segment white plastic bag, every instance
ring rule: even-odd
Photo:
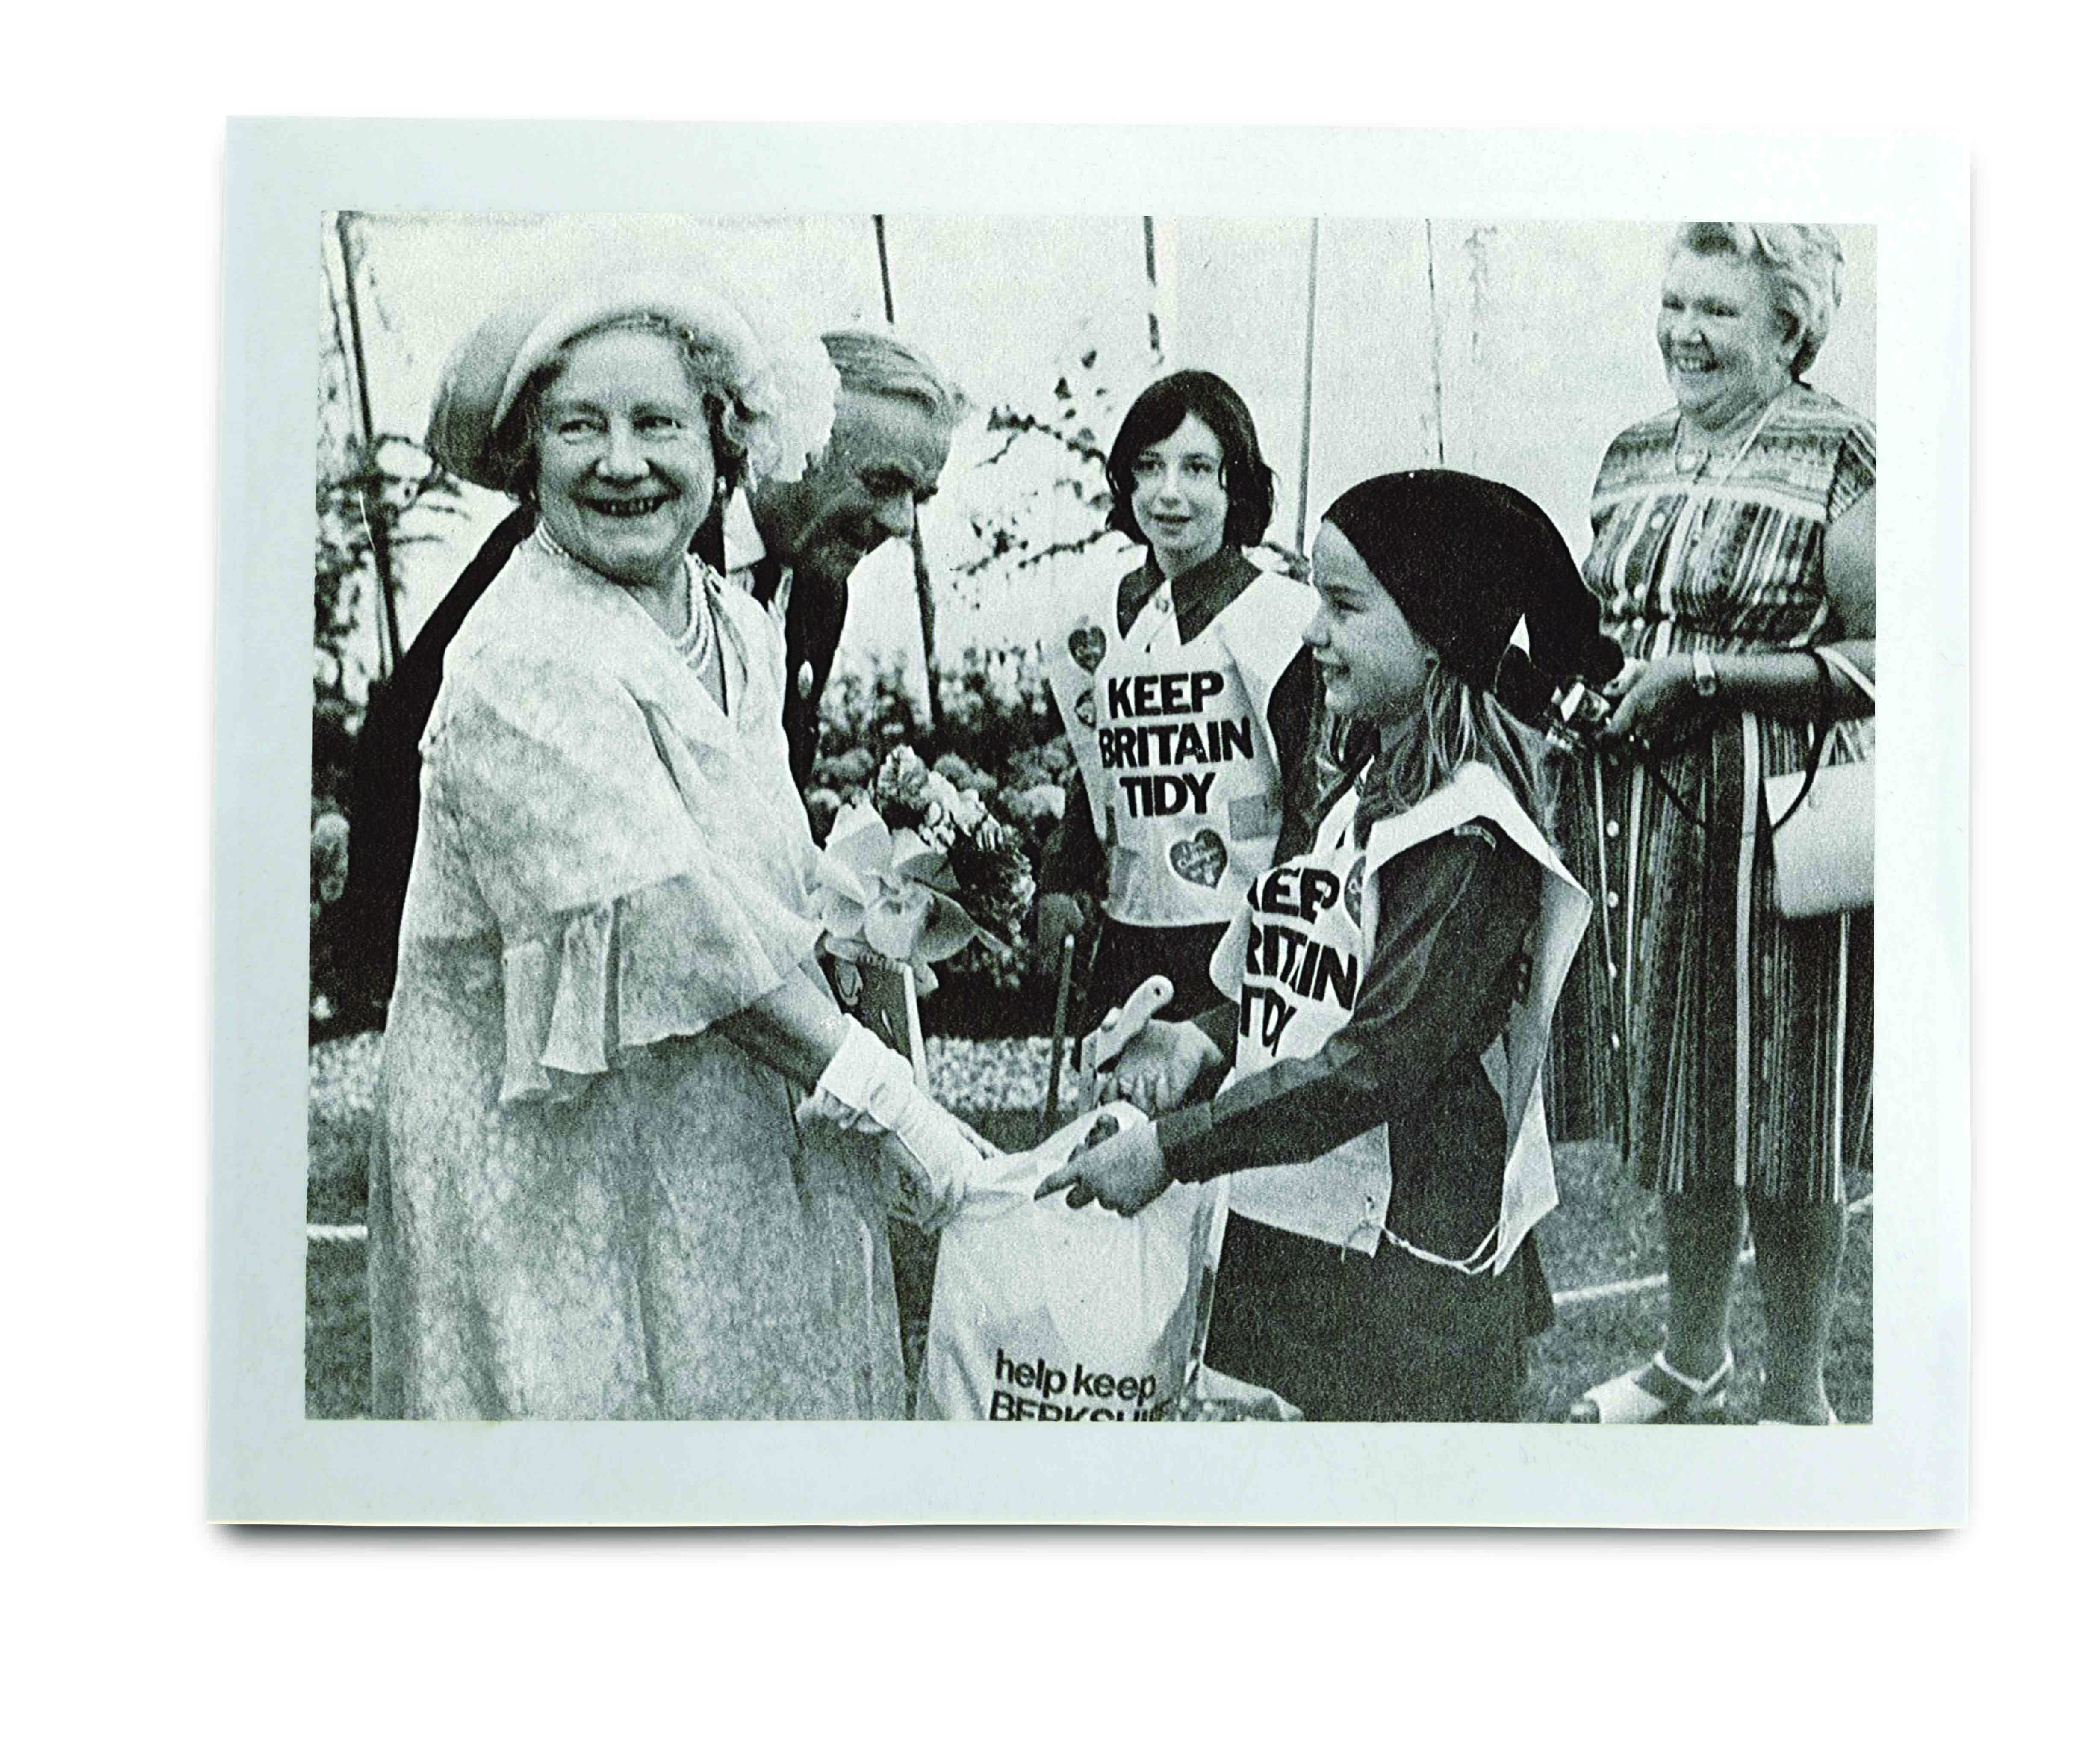
[[[1105,1117],[1123,1127],[1144,1120],[1129,1104],[1116,1103],[1086,1116],[973,1189],[959,1217],[942,1232],[917,1417],[929,1418],[1026,1421],[1152,1421],[1170,1415],[1180,1400],[1199,1345],[1225,1213],[1222,1187],[1176,1185],[1135,1218],[1123,1218],[1096,1204],[1074,1210],[1059,1196],[1036,1202],[1032,1191]]]

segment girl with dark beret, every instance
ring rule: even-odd
[[[1220,1372],[1277,1391],[1314,1420],[1513,1420],[1524,1373],[1524,1337],[1551,1322],[1551,1300],[1529,1233],[1557,1201],[1538,1076],[1555,1003],[1590,908],[1542,834],[1539,739],[1493,696],[1497,680],[1528,656],[1511,643],[1522,621],[1536,683],[1608,678],[1618,661],[1558,532],[1515,490],[1459,472],[1424,471],[1378,477],[1348,490],[1328,512],[1312,551],[1318,608],[1303,635],[1324,677],[1330,709],[1351,727],[1343,773],[1296,853],[1255,878],[1211,967],[1227,1006],[1190,1022],[1154,1023],[1135,1039],[1118,1067],[1116,1089],[1158,1118],[1080,1152],[1042,1187],[1134,1213],[1171,1186],[1230,1175],[1230,1205],[1206,1361]]]

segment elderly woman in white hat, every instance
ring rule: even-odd
[[[906,1408],[894,1293],[885,1233],[885,1173],[899,1161],[923,1184],[976,1161],[974,1137],[915,1090],[907,1066],[838,1012],[814,966],[809,841],[781,725],[783,652],[765,611],[687,553],[696,528],[741,477],[793,477],[827,437],[835,379],[820,347],[770,354],[732,306],[689,282],[622,280],[505,311],[473,333],[449,362],[433,416],[432,447],[452,470],[536,507],[539,519],[454,639],[423,748],[423,802],[381,1076],[381,1133],[372,1169],[373,1412],[388,1417],[617,1418],[902,1416]],[[896,1135],[881,1145],[795,1113],[809,1088],[835,1120]]]

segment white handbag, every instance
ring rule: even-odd
[[[1874,826],[1874,761],[1871,752],[1858,761],[1836,766],[1824,764],[1831,745],[1831,731],[1818,728],[1807,769],[1765,778],[1765,802],[1771,828],[1776,902],[1782,916],[1802,920],[1872,907],[1873,901]],[[1849,658],[1826,648],[1813,648],[1829,684],[1833,665],[1871,701],[1876,699],[1875,685]]]

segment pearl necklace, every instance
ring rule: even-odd
[[[688,564],[688,617],[684,630],[674,639],[675,648],[696,674],[705,671],[712,663],[717,642],[712,611],[705,595],[705,581],[702,573],[693,569],[693,564]]]
[[[712,611],[703,595],[708,569],[690,554],[683,558],[687,585],[687,610],[685,626],[676,634],[664,630],[676,649],[696,672],[706,670],[712,657],[716,642]],[[536,524],[531,541],[545,553],[589,580],[626,591],[629,588],[611,579],[566,549],[550,534],[543,519]]]

